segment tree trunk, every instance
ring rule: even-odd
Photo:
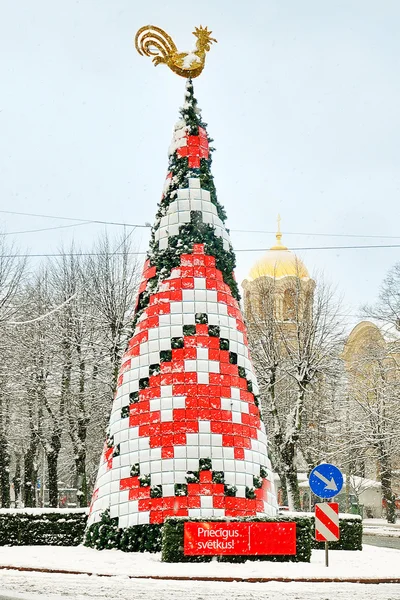
[[[300,493],[298,481],[297,472],[295,461],[296,451],[296,447],[298,443],[301,424],[301,419],[304,408],[305,386],[300,382],[297,393],[297,399],[296,404],[292,410],[290,417],[287,421],[287,437],[281,446],[281,460],[285,467],[285,472],[287,485],[288,503],[290,510],[301,511]]]
[[[1,504],[2,508],[10,508],[10,456],[8,448],[8,443],[6,438],[4,434],[0,434],[0,484]]]
[[[287,487],[288,505],[290,510],[299,511],[301,510],[300,498],[300,494],[298,482],[297,471],[295,463],[295,447],[294,442],[287,441],[282,451],[282,459],[284,466]]]
[[[49,500],[49,506],[53,508],[58,508],[58,458],[61,447],[61,442],[59,434],[53,434],[51,440],[51,449],[47,453],[48,478]]]
[[[77,347],[77,351],[80,358],[79,363],[80,374],[79,381],[79,407],[78,432],[79,448],[75,462],[76,466],[77,486],[77,494],[78,502],[80,507],[86,507],[88,504],[88,494],[86,472],[86,445],[87,431],[89,420],[86,414],[85,397],[86,365],[84,360],[82,357],[81,348],[80,343]]]
[[[79,507],[86,507],[88,504],[88,493],[86,473],[86,451],[83,447],[81,453],[77,457],[75,461],[76,471],[76,476],[77,498]]]
[[[387,457],[383,455],[380,460],[380,465],[381,469],[380,474],[380,478],[381,482],[383,499],[385,500],[386,508],[386,518],[388,523],[396,523],[396,518],[395,495],[392,490],[392,476],[391,469],[388,463]]]
[[[300,494],[296,469],[292,466],[287,468],[286,475],[287,487],[288,501],[288,505],[290,510],[301,511]]]
[[[282,498],[281,497],[282,505],[284,506],[288,506],[288,500],[287,481],[286,476],[283,470],[279,470],[278,473],[280,481]]]
[[[37,484],[37,475],[36,455],[38,446],[34,438],[32,436],[30,443],[30,445],[25,455],[24,460],[24,507],[36,507],[36,497],[35,492]],[[41,485],[45,485],[43,481]]]
[[[61,384],[61,391],[59,407],[57,416],[48,408],[53,422],[52,425],[51,441],[49,450],[47,452],[48,479],[49,499],[49,506],[57,508],[59,503],[58,492],[58,460],[61,447],[61,437],[65,411],[66,407],[71,397],[71,372],[72,368],[71,351],[71,347],[67,336],[65,333],[62,343],[64,353],[64,363],[62,371]]]
[[[13,479],[14,492],[15,500],[15,504],[16,508],[19,504],[21,491],[21,482],[22,484],[21,475],[21,456],[19,453],[16,457],[16,462],[15,473]]]
[[[36,507],[36,492],[38,476],[38,468],[36,463],[43,418],[43,407],[39,402],[37,415],[35,409],[35,404],[38,400],[35,389],[28,389],[27,398],[29,421],[29,446],[24,456],[23,498],[25,507]],[[44,487],[44,481],[40,483]]]

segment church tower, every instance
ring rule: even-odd
[[[301,322],[311,310],[315,283],[311,278],[306,267],[299,257],[282,244],[282,234],[280,228],[280,216],[278,216],[278,229],[276,235],[276,242],[251,269],[248,277],[242,283],[244,294],[244,313],[248,323],[264,318],[266,311],[273,311],[274,319],[280,323],[286,323],[289,327],[292,322]]]

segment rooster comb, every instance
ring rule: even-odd
[[[195,32],[194,30],[193,34],[196,34],[200,33],[210,35],[212,34],[212,31],[209,31],[207,27],[207,25],[204,29],[201,24],[200,27],[195,27]]]

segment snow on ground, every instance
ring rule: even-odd
[[[400,538],[400,530],[396,529],[386,528],[377,528],[379,527],[373,528],[365,527],[363,530],[363,535],[377,536],[382,537],[391,537]]]
[[[387,521],[383,519],[364,519],[363,524],[363,535],[373,535],[383,537],[400,537],[400,523],[392,524],[387,523]]]
[[[96,577],[3,571],[0,575],[0,597],[15,598],[22,600],[122,600],[187,600],[188,596],[192,600],[266,600],[400,600],[400,585],[386,584],[316,583],[283,583],[273,582],[260,584],[238,583],[192,582],[141,580],[133,580],[120,577],[106,578]]]
[[[74,547],[28,546],[0,547],[0,566],[16,566],[66,570],[98,574],[106,574],[122,576],[146,576],[231,577],[245,578],[258,577],[280,577],[317,578],[322,577],[349,578],[400,577],[400,550],[364,545],[363,551],[330,551],[330,568],[324,567],[324,550],[313,550],[311,563],[293,563],[249,562],[242,564],[219,563],[215,561],[208,563],[161,563],[160,554],[138,553],[127,553],[117,550],[106,550],[100,551],[82,546]],[[0,569],[0,582],[3,573]]]
[[[393,529],[400,529],[400,522],[398,519],[395,524],[389,523],[388,523],[386,519],[380,518],[373,518],[369,519],[363,519],[363,526],[370,527],[387,527]]]

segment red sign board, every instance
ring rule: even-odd
[[[184,555],[296,555],[296,524],[289,522],[230,522],[185,522],[184,527]]]

